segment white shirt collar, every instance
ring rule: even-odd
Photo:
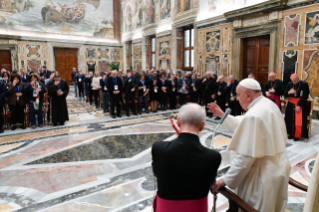
[[[252,106],[253,108],[253,105],[257,102],[262,98],[263,98],[263,95],[261,95],[261,96],[257,98],[249,104],[248,109],[247,107],[248,111]]]

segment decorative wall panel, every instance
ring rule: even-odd
[[[215,30],[217,31],[206,32],[206,52],[218,52],[220,51],[220,47],[221,31],[219,30]]]
[[[48,70],[50,69],[48,61],[48,52],[47,43],[27,42],[18,42],[18,49],[17,47],[18,53],[17,52],[18,60],[18,69],[25,68],[27,72],[40,70],[43,65],[47,66]]]
[[[223,51],[226,52],[230,51],[230,34],[231,30],[228,28],[224,28],[223,31]]]
[[[157,61],[157,66],[155,67],[159,67],[161,69],[165,70],[170,69],[171,65],[171,37],[167,37],[159,39],[156,40],[157,44],[156,52],[157,56],[156,55]],[[178,41],[180,41],[179,39]]]
[[[296,73],[297,73],[298,63],[298,51],[292,50],[288,50],[283,52],[282,69],[282,79],[285,87],[290,80],[290,78],[291,74]]]
[[[85,59],[85,70],[83,71],[87,72],[88,70],[88,66],[93,67],[94,67],[96,71],[100,72],[111,71],[107,64],[111,62],[115,62],[120,64],[119,69],[121,69],[121,54],[122,50],[121,48],[113,47],[90,46],[89,46],[85,46],[85,53],[84,51]]]
[[[198,46],[197,44],[198,53],[203,53],[204,51],[204,34],[203,32],[199,32],[197,38],[198,36],[197,40]]]
[[[312,98],[319,97],[319,80],[318,82],[319,76],[319,51],[317,50],[312,53],[308,61],[308,63],[304,70],[307,74],[305,80],[308,84],[311,89],[310,95]]]
[[[227,81],[227,79],[229,75],[230,59],[229,55],[227,54],[226,54],[222,56],[222,76],[224,77],[224,81]]]
[[[305,26],[305,44],[318,44],[319,42],[319,22],[318,24],[319,16],[319,11],[314,11],[306,13]]]
[[[297,46],[299,45],[299,41],[301,22],[301,15],[299,14],[295,15],[286,16],[284,20],[284,47],[291,46]]]
[[[216,74],[218,77],[220,74],[220,56],[212,55],[214,56],[206,56],[206,73],[209,72],[213,73],[211,74]]]

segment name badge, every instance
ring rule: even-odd
[[[157,89],[154,89],[154,93],[157,93],[158,92]]]
[[[107,91],[107,86],[104,86],[104,90]]]
[[[174,88],[173,86],[172,91],[175,92],[175,87]]]
[[[183,86],[182,88],[184,91],[185,87],[185,86]]]
[[[19,96],[17,96],[17,101],[19,101]]]
[[[218,92],[219,97],[221,94],[221,92]]]
[[[38,91],[34,90],[33,93],[33,97],[37,97],[38,95]]]
[[[79,78],[79,82],[83,81],[81,80],[83,79]]]
[[[118,89],[118,85],[114,85],[114,90],[117,91]]]
[[[145,93],[146,92],[146,88],[143,88],[143,92]]]
[[[194,88],[193,86],[193,90],[196,90],[195,86]]]
[[[233,93],[231,93],[230,96],[233,97]]]
[[[131,79],[129,79],[128,82],[131,82]]]

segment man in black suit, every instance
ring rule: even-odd
[[[227,86],[225,88],[226,98],[226,102],[227,102],[229,107],[231,110],[231,115],[236,116],[237,116],[241,115],[242,109],[239,103],[239,101],[237,101],[237,96],[236,89],[239,83],[239,81],[235,79],[231,74],[228,78]]]
[[[121,117],[121,104],[120,106],[121,101],[121,97],[122,93],[121,92],[123,88],[123,86],[121,78],[116,76],[118,75],[116,70],[113,70],[111,75],[113,76],[111,77],[109,77],[107,81],[107,87],[110,94],[111,100],[111,114],[113,118],[116,118],[114,110],[115,103],[116,104],[117,112],[117,116],[120,117]]]
[[[226,102],[226,95],[225,88],[227,85],[224,81],[224,80],[223,76],[219,76],[216,83],[214,85],[214,95],[213,93],[214,98],[212,99],[216,100],[218,106],[225,112]],[[217,117],[216,116],[216,120],[218,120],[221,118]]]
[[[49,78],[50,78],[51,73],[48,69],[47,71],[47,67],[45,65],[44,67],[43,65],[42,70],[40,74],[41,79],[45,80],[44,81]]]
[[[136,93],[138,85],[138,81],[136,77],[129,68],[127,71],[127,75],[123,77],[124,85],[124,91],[126,107],[126,115],[129,116],[130,116],[129,108],[131,107],[132,113],[137,116],[135,104]]]
[[[197,90],[199,90],[201,85],[200,84],[200,80],[198,80],[196,79],[196,75],[192,75],[190,81],[189,80],[190,96],[190,102],[197,103],[198,101],[198,95],[199,91]]]
[[[0,133],[4,133],[3,129],[4,119],[2,113],[3,115],[3,108],[5,103],[5,99],[7,92],[7,90],[4,82],[2,81],[0,81]]]
[[[208,113],[208,109],[209,110],[207,106],[209,103],[213,102],[213,100],[212,98],[214,85],[217,79],[212,77],[212,73],[208,72],[206,74],[206,77],[203,78],[202,83],[202,90],[204,98],[204,102],[206,109],[206,115],[210,117],[214,116],[213,115],[212,113]]]
[[[157,178],[158,190],[156,199],[157,211],[174,212],[174,210],[169,210],[166,208],[179,208],[179,211],[207,212],[207,198],[210,188],[214,183],[218,168],[221,162],[221,155],[215,151],[202,146],[198,134],[204,129],[205,123],[205,110],[200,105],[192,103],[188,103],[180,109],[177,121],[180,131],[178,138],[170,142],[157,142],[153,145],[152,150],[153,163],[152,164],[154,174]],[[184,204],[191,199],[197,205]],[[158,206],[161,206],[159,210]]]
[[[25,69],[23,68],[20,69],[21,77],[21,82],[26,83],[30,82],[29,75],[27,74],[26,73]]]

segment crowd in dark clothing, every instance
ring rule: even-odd
[[[33,129],[44,126],[44,115],[49,123],[51,121],[54,126],[58,124],[63,125],[65,121],[68,121],[68,116],[66,98],[68,94],[69,88],[66,82],[61,78],[57,72],[50,73],[44,65],[40,72],[31,72],[27,75],[25,70],[21,68],[20,72],[16,71],[9,72],[4,69],[1,70],[0,89],[0,108],[4,108],[0,115],[0,133],[3,133],[4,118],[3,114],[8,112],[5,107],[7,106],[11,116],[8,124],[10,124],[12,131],[18,128],[25,129],[27,125],[30,125]],[[44,100],[46,94],[49,94],[48,109],[47,114],[43,114],[44,110]],[[29,120],[25,120],[25,114],[28,113]]]
[[[78,72],[72,72],[78,92],[75,96],[79,96],[79,100],[84,100],[83,95],[83,91],[85,91],[86,101],[92,105],[94,101],[97,109],[101,107],[104,113],[110,112],[113,118],[121,117],[121,110],[124,109],[127,116],[153,112],[155,113],[159,110],[175,109],[189,102],[197,103],[203,106],[216,101],[225,110],[226,102],[232,109],[232,115],[241,115],[241,108],[236,98],[236,89],[238,81],[234,80],[227,84],[224,82],[218,83],[216,75],[208,73],[203,78],[195,73],[190,72],[173,74],[168,71],[149,70],[140,72],[128,70],[123,74],[121,70],[119,72],[113,71],[108,73],[104,72],[94,74],[90,72],[85,75]],[[207,115],[211,118],[212,114],[207,111]],[[100,81],[98,86],[96,81]]]

